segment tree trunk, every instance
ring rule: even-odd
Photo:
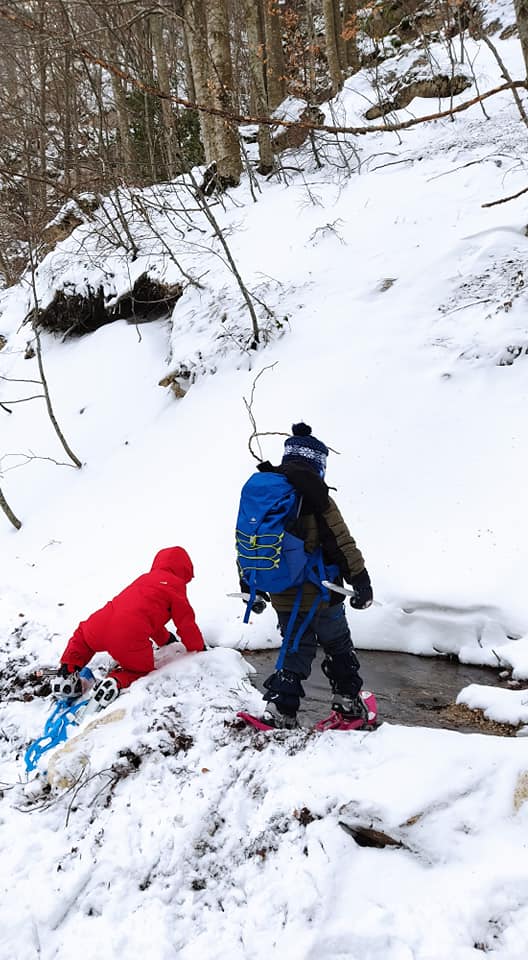
[[[150,17],[150,27],[158,80],[159,89],[168,97],[170,93],[170,79],[165,47],[163,41],[163,15],[155,14]],[[169,99],[162,99],[161,104],[164,139],[164,160],[168,177],[172,178],[175,174],[175,168],[173,146],[173,127],[174,121],[171,103]]]
[[[186,39],[192,71],[193,82],[196,95],[196,102],[201,105],[207,105],[210,100],[210,96],[208,84],[209,76],[209,55],[207,43],[207,30],[205,14],[204,0],[184,0],[183,6],[184,16],[184,26]],[[210,163],[216,160],[215,130],[213,118],[200,110],[199,115],[201,136],[204,149],[206,162]]]
[[[340,4],[340,0],[334,0],[334,18],[338,55],[341,69],[343,70],[346,65],[346,54],[345,43],[343,33],[343,25],[341,17]]]
[[[38,110],[39,122],[38,140],[39,144],[39,176],[41,177],[40,196],[42,207],[42,214],[45,215],[47,204],[47,191],[46,187],[47,171],[47,155],[48,135],[47,112],[47,47],[45,39],[46,18],[45,5],[41,0],[39,7],[39,27],[40,37],[38,45],[39,104]]]
[[[159,141],[157,135],[155,118],[155,99],[144,92],[143,97],[143,113],[145,137],[145,144],[147,148],[148,166],[148,177],[155,183],[163,174],[158,168],[156,146]],[[142,21],[137,25],[139,45],[138,69],[141,76],[146,79],[148,86],[153,87],[155,83],[154,72],[154,63],[150,25],[148,21]],[[163,148],[159,151],[163,156]]]
[[[195,87],[188,42],[187,31],[184,29],[182,33],[183,49],[183,58],[185,73],[185,95],[191,102],[196,103],[197,96]]]
[[[258,5],[252,0],[243,0],[243,7],[245,15],[247,35],[252,97],[255,111],[258,116],[269,116],[266,92],[263,57],[263,45]],[[272,171],[274,164],[270,128],[266,125],[260,125],[258,131],[259,163],[258,172],[264,175],[268,174]]]
[[[79,120],[84,110],[84,83],[80,83],[75,63],[69,44],[65,44],[64,55],[64,62],[62,82],[63,93],[64,131],[64,155],[65,189],[78,188],[81,182],[80,154],[82,149],[81,145],[82,139],[79,128]],[[65,36],[75,37],[76,33],[69,13],[66,8],[64,3],[61,3],[59,24]],[[94,89],[91,75],[87,65],[84,61],[80,66],[88,80],[91,89]],[[99,155],[101,164],[106,158],[106,152],[99,140]],[[98,112],[100,117],[100,100],[97,100]],[[81,29],[83,23],[81,18]]]
[[[336,30],[335,0],[323,0],[323,11],[325,23],[325,32],[326,54],[333,97],[337,94],[342,87],[342,76],[340,63]]]
[[[134,159],[130,133],[130,121],[125,89],[120,78],[111,72],[110,79],[113,94],[119,140],[121,175],[120,179],[128,180],[132,178],[132,172],[134,164]],[[119,59],[115,39],[110,28],[107,34],[107,44],[110,61],[118,63]]]
[[[226,0],[207,0],[207,29],[212,68],[210,79],[210,85],[214,106],[226,111],[233,111],[233,79],[231,53],[229,35],[229,24]],[[237,128],[233,123],[223,118],[215,118],[215,134],[217,153],[216,159],[218,180],[223,187],[238,185],[242,167]]]
[[[71,97],[74,96],[75,87],[72,81],[71,61],[68,49],[66,49],[64,56],[64,81],[62,121],[63,145],[63,155],[64,185],[66,190],[70,190],[72,181],[72,118],[74,115],[71,102]]]
[[[128,109],[125,92],[120,79],[111,73],[111,82],[115,106],[120,148],[122,168],[122,179],[130,179],[133,167],[133,158],[130,140]]]
[[[286,92],[285,65],[282,43],[282,28],[279,9],[277,0],[262,0],[262,13],[264,28],[265,46],[266,82],[268,106],[270,110],[274,110],[284,99]]]
[[[308,100],[311,103],[313,99],[316,86],[316,71],[314,50],[315,52],[316,39],[314,25],[314,17],[312,0],[306,0],[304,29],[306,34],[307,43]]]
[[[359,67],[359,57],[357,43],[357,0],[344,0],[343,7],[343,34],[345,49],[345,62],[344,66],[351,68],[355,72]]]
[[[528,0],[514,0],[514,6],[517,22],[519,37],[525,63],[526,71],[528,78]]]

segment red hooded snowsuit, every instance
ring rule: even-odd
[[[120,665],[108,674],[115,677],[122,688],[127,687],[136,679],[147,674],[154,669],[154,657],[151,639],[159,646],[165,645],[170,635],[164,624],[171,618],[182,642],[189,652],[204,650],[204,642],[186,595],[186,585],[194,576],[192,563],[186,551],[180,547],[160,549],[155,558],[150,572],[140,576],[102,608],[93,613],[88,619],[80,623],[70,640],[60,660],[71,669],[84,667],[96,652],[108,652]]]

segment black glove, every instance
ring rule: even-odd
[[[354,609],[361,610],[366,609],[371,606],[373,599],[373,592],[369,575],[365,568],[362,572],[351,578],[350,582],[354,590],[354,595],[350,599],[350,604]]]
[[[252,606],[252,612],[256,614],[260,614],[266,609],[266,603],[270,601],[270,595],[266,592],[256,589],[256,597]],[[241,592],[249,595],[251,592],[249,585],[244,580],[240,580],[240,586]],[[247,601],[243,600],[244,605],[247,605]]]
[[[266,599],[270,600],[269,599],[269,595],[266,594],[262,595],[258,595],[252,605],[251,612],[260,615],[266,608]]]
[[[57,671],[57,675],[64,679],[65,679],[73,673],[78,673],[82,668],[78,666],[73,666],[70,668],[67,664],[63,663]]]
[[[165,645],[168,645],[172,643],[178,642],[178,639],[176,635],[169,631],[169,637],[167,640]]]

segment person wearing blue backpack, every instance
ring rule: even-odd
[[[257,725],[262,728],[291,728],[297,726],[297,715],[304,692],[302,681],[309,677],[318,644],[324,649],[322,669],[329,681],[332,693],[332,710],[329,718],[318,725],[319,729],[357,729],[369,724],[369,706],[362,694],[363,683],[345,612],[343,594],[325,587],[323,581],[342,587],[344,580],[353,588],[350,605],[357,610],[367,609],[374,601],[371,581],[362,555],[325,483],[328,447],[313,435],[309,425],[293,424],[291,436],[286,440],[281,464],[277,467],[266,461],[258,464],[258,472],[247,481],[242,491],[237,522],[237,562],[241,589],[247,607],[245,621],[251,612],[261,613],[269,600],[276,612],[283,641],[275,671],[264,682],[267,707]]]

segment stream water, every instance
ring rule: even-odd
[[[460,690],[471,683],[499,686],[504,686],[495,669],[461,664],[444,657],[430,658],[395,652],[357,650],[365,689],[373,690],[377,699],[380,720],[401,724],[455,729],[461,732],[482,732],[497,733],[496,729],[485,727],[475,714],[474,723],[469,711],[459,711],[452,709]],[[310,678],[303,682],[306,694],[298,717],[304,726],[328,714],[330,709],[330,690],[328,682],[321,670],[322,651],[318,651]],[[259,690],[263,689],[263,681],[273,672],[278,650],[253,651],[244,655],[256,670],[252,680]]]

